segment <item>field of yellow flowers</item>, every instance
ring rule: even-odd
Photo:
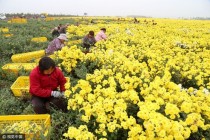
[[[81,125],[78,127],[70,126],[68,132],[64,134],[65,137],[79,139],[115,139],[119,138],[132,140],[141,139],[172,139],[187,139],[196,134],[198,139],[209,139],[210,101],[209,91],[210,87],[210,39],[210,28],[209,21],[169,20],[156,20],[157,25],[143,23],[138,24],[122,23],[87,25],[77,27],[73,26],[69,27],[68,31],[71,36],[84,34],[91,30],[97,31],[102,27],[107,28],[109,39],[106,41],[97,42],[96,47],[92,48],[92,52],[85,55],[78,46],[67,46],[58,52],[59,58],[63,61],[59,64],[68,72],[77,71],[85,72],[84,77],[78,80],[76,84],[70,82],[66,84],[68,90],[64,93],[68,99],[68,110],[78,110],[80,114]],[[204,135],[208,130],[208,136]]]
[[[80,22],[79,27],[73,24],[68,27],[67,33],[69,40],[61,51],[57,52],[54,58],[57,64],[63,71],[70,80],[65,84],[66,88],[65,97],[68,101],[68,113],[55,112],[51,115],[53,118],[52,125],[58,134],[57,138],[62,139],[93,139],[108,140],[112,139],[144,140],[209,140],[210,138],[210,37],[210,21],[204,20],[156,19],[139,19],[139,24],[134,24],[132,19],[127,18],[123,20],[105,19],[96,20],[95,24],[90,24],[90,18],[82,21],[76,18],[74,22]],[[96,47],[91,48],[91,52],[86,54],[80,44],[81,38],[91,30],[97,33],[102,28],[107,28],[108,41],[100,41],[96,43]]]

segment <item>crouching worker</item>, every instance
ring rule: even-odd
[[[60,109],[65,112],[67,111],[67,104],[64,98],[63,99],[64,95],[65,87],[66,80],[62,72],[59,68],[55,66],[55,62],[49,57],[44,57],[40,59],[39,64],[39,65],[32,70],[30,74],[30,93],[32,96],[32,100],[31,98],[33,108],[36,114],[45,114],[50,113],[50,107],[55,107],[56,109]],[[59,86],[60,90],[57,90]]]
[[[82,48],[83,46],[86,50],[85,53],[88,53],[90,51],[90,47],[93,46],[95,46],[96,41],[94,36],[94,32],[93,31],[89,31],[89,33],[85,36],[84,37],[82,40]]]
[[[45,51],[45,53],[47,56],[53,54],[54,52],[62,49],[63,46],[64,48],[64,42],[68,40],[66,34],[60,34],[57,38],[54,39],[49,43],[48,47]]]

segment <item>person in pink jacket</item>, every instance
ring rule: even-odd
[[[68,40],[66,34],[60,34],[57,38],[53,39],[49,44],[46,50],[45,51],[46,56],[53,54],[54,52],[62,49],[63,46],[64,48],[64,42]]]
[[[57,67],[55,66],[55,62],[49,57],[44,57],[40,59],[39,64],[39,65],[32,70],[29,77],[30,81],[30,86],[29,91],[32,97],[31,100],[35,113],[40,114],[44,114],[49,113],[50,104],[51,105],[58,107],[56,108],[63,110],[65,113],[67,110],[67,105],[64,99],[64,95],[66,79],[63,74],[61,70]]]
[[[106,40],[107,38],[106,33],[105,35],[106,31],[106,28],[102,28],[101,27],[100,32],[99,31],[95,37],[96,42],[97,41],[102,40]]]

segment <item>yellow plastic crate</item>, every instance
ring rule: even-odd
[[[7,63],[9,64],[5,64],[2,68],[2,70],[9,72],[13,72],[16,73],[20,70],[23,69],[27,71],[30,71],[38,65],[35,63]]]
[[[41,51],[36,51],[24,53],[12,55],[11,60],[12,58],[12,62],[21,63],[29,62],[38,58],[40,58],[44,56],[45,56],[45,50],[39,50]]]
[[[48,57],[49,57],[54,60],[58,59],[58,55],[54,53],[54,54],[49,55]],[[41,58],[38,58],[33,61],[38,64]]]
[[[32,38],[31,41],[34,42],[38,42],[36,43],[41,42],[46,42],[47,40],[47,38],[45,37],[35,37],[37,38]]]
[[[4,37],[9,37],[13,36],[13,34],[7,33],[8,34],[3,34]]]
[[[47,21],[51,21],[56,20],[52,17],[46,17],[45,21],[46,20]]]
[[[22,123],[20,122],[25,122],[27,121],[31,123],[38,125],[36,126],[41,126],[41,131],[40,131],[36,133],[32,133],[32,132],[36,130],[34,130],[30,133],[23,134],[25,135],[25,140],[40,139],[42,138],[40,137],[44,135],[44,139],[50,139],[49,134],[51,124],[50,119],[50,115],[48,114],[43,114],[41,115],[10,115],[0,116],[0,134],[3,135],[5,134],[1,133],[1,132],[5,131],[5,129],[9,127],[10,129],[10,126],[14,126],[14,125]],[[9,135],[9,133],[8,133],[4,135]],[[24,126],[25,128],[28,126]],[[21,132],[20,134],[22,134]]]
[[[7,33],[9,32],[9,28],[5,27],[7,28],[0,28],[0,32]]]
[[[19,76],[13,84],[12,83],[11,89],[14,95],[17,96],[30,96],[29,89],[29,76]]]
[[[25,18],[12,18],[11,21],[11,23],[27,23],[27,19]]]
[[[13,84],[12,83],[11,89],[15,97],[16,96],[21,96],[26,97],[31,96],[29,92],[29,88],[30,84],[29,80],[29,76],[19,76]],[[69,81],[69,77],[66,77],[66,80]]]

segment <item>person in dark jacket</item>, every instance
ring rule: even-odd
[[[59,29],[61,28],[55,27],[51,32],[52,34],[53,39],[54,37],[58,37],[60,33],[59,34]]]
[[[89,32],[82,40],[82,47],[86,48],[86,52],[89,52],[91,46],[94,46],[96,42],[96,40],[94,36],[94,31],[89,31]]]
[[[69,23],[65,24],[63,27],[62,25],[59,31],[60,34],[66,34],[67,27],[69,26]]]
[[[55,66],[55,62],[49,57],[44,57],[40,59],[39,64],[39,65],[32,70],[29,77],[30,81],[30,87],[29,91],[32,97],[32,99],[31,99],[34,111],[38,114],[45,114],[50,112],[49,109],[51,105],[52,105],[64,111],[65,113],[67,110],[67,105],[64,99],[64,95],[66,79],[63,74],[61,70],[57,67]]]

